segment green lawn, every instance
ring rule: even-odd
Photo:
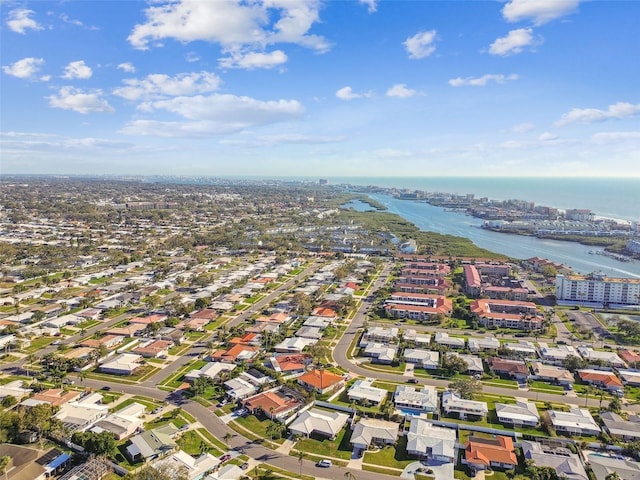
[[[364,463],[376,465],[384,467],[389,467],[402,469],[409,464],[417,460],[408,457],[406,449],[407,441],[406,436],[398,437],[398,439],[395,446],[391,445],[384,447],[378,451],[365,452],[363,461]]]
[[[55,338],[57,337],[41,336],[42,337],[33,338],[31,341],[31,345],[23,350],[28,353],[32,353],[40,350],[48,346],[57,339]]]
[[[194,431],[185,431],[177,441],[176,443],[179,445],[180,449],[193,456],[198,456],[203,452],[207,450],[208,444],[204,441],[200,435]]]
[[[343,428],[334,441],[325,437],[313,435],[309,438],[304,438],[296,442],[295,449],[319,456],[341,458],[348,460],[351,458],[352,447],[349,442],[351,437],[351,430],[348,428]]]
[[[234,422],[243,427],[254,434],[258,437],[264,439],[271,440],[270,436],[266,432],[267,426],[274,422],[268,419],[260,419],[254,415],[249,415],[245,417],[238,417]],[[284,438],[277,439],[273,438],[275,443],[284,443]],[[244,435],[246,433],[241,433]]]

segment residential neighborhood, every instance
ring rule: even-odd
[[[320,468],[328,462],[342,474],[373,480],[395,477],[414,479],[533,478],[546,467],[569,478],[605,480],[617,467],[631,478],[640,475],[639,350],[622,319],[615,325],[573,306],[560,307],[529,286],[549,289],[553,281],[510,259],[402,253],[385,230],[347,218],[331,192],[302,186],[247,193],[238,187],[211,188],[206,195],[193,186],[168,196],[163,189],[110,185],[122,200],[105,203],[106,191],[92,199],[114,218],[101,229],[87,212],[71,218],[51,211],[46,222],[36,215],[42,207],[18,208],[15,203],[0,211],[3,268],[0,280],[0,411],[6,443],[0,444],[0,453],[13,459],[7,478],[21,480],[48,460],[33,478],[65,478],[78,468],[77,478],[132,475],[149,466],[183,472],[191,480],[258,478],[266,468],[283,478],[327,477]],[[578,326],[584,316],[608,333],[602,334]],[[84,198],[86,186],[77,185],[77,198]],[[33,194],[12,185],[22,197]]]

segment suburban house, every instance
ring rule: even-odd
[[[413,363],[420,367],[427,369],[438,369],[440,365],[439,360],[440,355],[438,351],[434,351],[408,348],[404,350],[404,358],[407,363]]]
[[[397,346],[381,343],[367,343],[367,344],[362,353],[364,356],[372,358],[372,363],[390,364],[394,361],[397,350]]]
[[[484,368],[482,360],[480,357],[474,355],[460,354],[456,352],[451,352],[446,354],[456,356],[462,359],[466,363],[467,367],[467,373],[471,375],[484,375]]]
[[[560,365],[570,355],[580,357],[578,352],[572,345],[559,345],[555,347],[549,347],[547,343],[539,342],[539,352],[541,359],[545,362]]]
[[[560,385],[571,385],[575,382],[575,378],[571,372],[564,368],[550,365],[546,365],[540,362],[531,362],[531,368],[533,373],[532,378],[553,383],[556,383]]]
[[[419,418],[412,418],[407,436],[407,453],[412,456],[430,459],[441,462],[456,462],[456,430],[452,429],[435,426],[425,419]]]
[[[350,441],[354,448],[365,450],[371,445],[381,447],[385,445],[390,445],[396,442],[399,432],[399,423],[369,418],[361,418],[359,422],[355,425]]]
[[[240,400],[256,393],[260,387],[273,381],[272,378],[255,369],[250,369],[247,371],[241,373],[238,377],[225,381],[223,385],[227,391],[226,394],[231,398],[235,400]]]
[[[108,414],[109,407],[102,404],[102,396],[96,392],[74,401],[68,402],[62,405],[59,410],[53,417],[58,420],[71,432],[82,431]]]
[[[620,349],[617,353],[619,357],[625,361],[629,366],[634,366],[634,368],[640,365],[640,354],[635,351],[627,349]]]
[[[124,353],[107,360],[99,366],[99,370],[104,373],[119,375],[132,375],[134,371],[142,365],[142,356],[140,355],[128,353]]]
[[[19,401],[23,397],[27,395],[33,391],[32,389],[24,388],[22,380],[16,380],[0,386],[0,399],[4,399],[6,397],[13,397]]]
[[[627,367],[626,363],[614,352],[610,351],[604,351],[594,350],[592,347],[581,346],[576,348],[582,357],[589,362],[599,362],[610,367],[623,368]]]
[[[314,369],[303,374],[297,378],[297,382],[304,387],[309,390],[315,391],[316,393],[323,394],[336,390],[344,386],[345,380],[342,376],[325,369]]]
[[[422,332],[418,332],[414,329],[406,329],[402,335],[404,342],[412,346],[428,346],[431,342],[431,335]]]
[[[462,463],[466,464],[472,468],[478,470],[484,470],[488,468],[513,469],[518,466],[518,462],[513,441],[510,437],[498,435],[492,439],[480,437],[470,436],[465,445],[465,455]]]
[[[632,460],[621,459],[605,456],[596,453],[592,453],[586,456],[587,460],[596,480],[606,480],[608,476],[617,473],[619,478],[626,480],[626,479],[630,479],[634,480],[640,477],[640,462],[630,461]]]
[[[597,435],[602,431],[587,409],[571,408],[569,412],[565,412],[553,410],[548,411],[552,424],[556,431],[573,435]]]
[[[228,347],[230,348],[218,350],[212,354],[212,359],[214,360],[227,363],[234,363],[243,361],[246,362],[251,362],[253,358],[259,353],[259,347],[242,344],[233,344]]]
[[[522,440],[521,443],[522,450],[525,461],[532,461],[536,466],[543,467],[548,467],[556,471],[558,475],[573,480],[588,480],[589,478],[579,456],[567,448],[557,445],[549,445],[532,441]]]
[[[621,379],[624,385],[640,386],[640,371],[636,370],[618,369],[617,368],[617,372]]]
[[[222,463],[219,459],[207,452],[201,454],[197,457],[193,457],[181,449],[165,457],[152,463],[153,466],[158,467],[165,464],[171,471],[180,471],[184,472],[189,480],[202,480],[209,473],[213,472]]]
[[[164,358],[168,357],[169,353],[169,348],[173,347],[173,342],[164,340],[151,340],[153,341],[146,342],[137,347],[132,350],[132,353],[140,355],[145,358]]]
[[[386,397],[388,393],[386,389],[378,388],[372,386],[373,380],[365,380],[359,379],[350,387],[347,393],[349,400],[365,404],[380,405]]]
[[[93,432],[99,433],[103,431],[111,432],[116,440],[122,440],[133,434],[144,425],[142,418],[146,411],[146,407],[136,402],[135,402],[122,409],[108,415],[94,424],[90,429]]]
[[[636,415],[629,415],[629,420],[625,420],[619,415],[613,412],[601,412],[600,417],[604,429],[611,437],[621,439],[625,441],[637,441],[640,437],[640,418]]]
[[[490,370],[497,375],[509,377],[521,382],[523,382],[527,380],[530,374],[529,370],[525,362],[521,360],[515,360],[493,357],[486,360]]]
[[[300,337],[290,337],[285,339],[273,347],[275,351],[281,353],[300,353],[306,348],[317,343],[317,339],[304,338]]]
[[[359,345],[361,347],[366,347],[368,344],[373,343],[385,344],[396,343],[398,339],[398,328],[392,327],[387,328],[381,327],[370,327],[365,333],[362,338]]]
[[[130,438],[130,443],[125,450],[127,456],[132,463],[137,463],[144,460],[151,460],[157,458],[162,455],[169,453],[176,449],[177,445],[174,439],[179,430],[171,423],[152,430],[147,430]]]
[[[31,397],[21,402],[22,405],[29,406],[34,406],[40,404],[48,404],[54,406],[60,406],[66,403],[74,400],[80,397],[81,392],[58,388],[56,389],[48,389],[36,393]]]
[[[464,399],[458,396],[456,392],[449,390],[443,392],[442,397],[442,407],[446,415],[454,413],[458,414],[460,419],[465,419],[469,416],[484,417],[488,414],[488,407],[486,402],[477,401]]]
[[[623,393],[624,389],[622,381],[613,372],[607,371],[588,369],[577,370],[577,374],[583,382],[605,389],[611,392]]]
[[[219,376],[223,372],[229,372],[236,368],[236,365],[234,364],[219,362],[208,362],[203,366],[199,369],[195,369],[190,371],[185,374],[184,379],[187,382],[193,382],[197,378],[204,376],[213,379]]]
[[[303,406],[304,403],[300,396],[290,389],[286,387],[277,387],[277,388],[259,393],[243,400],[243,406],[253,413],[261,411],[269,418],[273,420],[282,420]]]
[[[309,355],[301,353],[303,354],[277,354],[270,358],[269,362],[272,368],[277,372],[287,375],[303,374],[306,370],[307,365],[311,364],[311,359]]]
[[[111,335],[107,334],[99,338],[90,338],[85,340],[79,344],[80,346],[94,348],[99,348],[102,346],[106,347],[107,349],[111,349],[122,343],[124,340],[124,336],[120,335]]]
[[[316,408],[312,408],[303,412],[299,413],[295,420],[289,424],[288,428],[291,433],[300,435],[304,437],[309,437],[312,433],[321,435],[333,440],[341,430],[349,419],[349,415],[341,412],[324,410]]]
[[[3,477],[9,480],[45,480],[58,475],[66,466],[71,459],[71,455],[62,452],[55,448],[47,450],[40,450],[32,447],[3,443],[0,446],[0,456],[9,457],[9,462],[4,473]]]
[[[451,348],[464,348],[466,342],[464,338],[455,337],[451,337],[445,332],[436,332],[434,339],[435,343],[442,346],[447,346]]]
[[[510,404],[496,403],[495,406],[496,412],[499,422],[516,427],[525,426],[530,426],[534,427],[538,425],[540,416],[535,403],[522,400],[517,400],[516,404]]]
[[[500,342],[497,338],[488,336],[481,338],[470,337],[468,340],[468,345],[471,352],[476,353],[486,350],[498,350],[500,347]]]
[[[438,395],[435,387],[425,386],[422,390],[418,390],[414,387],[406,385],[398,385],[395,391],[393,400],[396,408],[401,411],[407,411],[419,413],[426,412],[426,413],[438,411]]]

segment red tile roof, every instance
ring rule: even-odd
[[[344,381],[343,377],[325,369],[318,369],[316,370],[312,370],[298,377],[298,380],[318,390],[323,390],[331,387],[343,381]]]
[[[516,466],[518,463],[512,439],[505,436],[497,436],[493,439],[475,437],[470,436],[465,445],[465,458],[468,463],[481,464],[489,467],[491,461]]]

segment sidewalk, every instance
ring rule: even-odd
[[[290,437],[288,438],[287,438],[283,444],[278,447],[275,451],[282,454],[288,455],[295,444],[296,442]]]

